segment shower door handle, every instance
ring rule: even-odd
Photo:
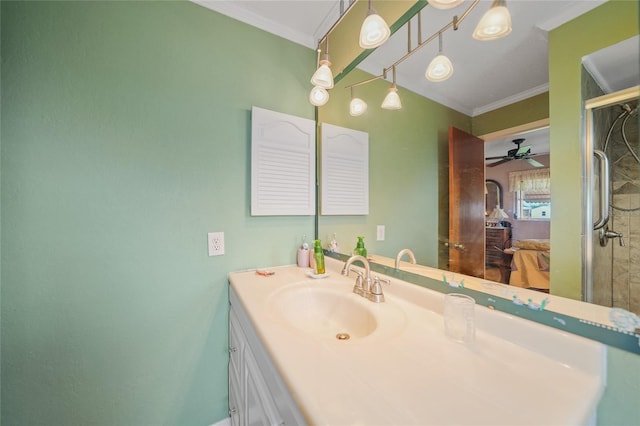
[[[609,219],[609,161],[604,151],[594,149],[593,154],[599,161],[600,166],[599,197],[599,219],[594,223],[593,228],[594,230],[598,230],[607,224]]]

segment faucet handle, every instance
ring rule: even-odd
[[[374,285],[379,285],[381,281],[382,282],[388,284],[386,285],[391,285],[391,280],[386,278],[382,278],[376,275],[375,277],[374,275]]]
[[[353,288],[353,292],[358,295],[362,296],[364,295],[364,291],[363,282],[364,276],[362,272],[355,270],[354,271],[357,275],[356,282]]]
[[[376,303],[380,303],[385,301],[384,295],[382,291],[381,282],[383,282],[390,286],[391,282],[390,279],[381,278],[378,276],[374,276],[374,282],[372,286],[370,294],[368,295],[368,299]]]

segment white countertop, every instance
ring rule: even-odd
[[[480,306],[476,307],[476,344],[468,346],[449,340],[444,334],[441,314],[442,294],[394,279],[391,286],[384,286],[386,303],[375,304],[350,292],[355,278],[339,275],[340,262],[326,258],[329,279],[309,279],[304,270],[293,266],[273,268],[275,275],[268,277],[259,276],[254,271],[230,273],[230,283],[304,416],[311,424],[416,425],[436,424],[509,425],[585,424],[590,421],[603,391],[605,348],[602,344]],[[273,306],[279,291],[290,284],[311,289],[321,287],[344,292],[376,313],[381,331],[362,338],[340,341],[333,336],[319,338],[285,322]]]

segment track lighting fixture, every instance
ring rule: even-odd
[[[393,75],[393,82],[391,86],[388,90],[387,94],[384,99],[381,106],[383,109],[394,110],[401,109],[402,107],[401,101],[397,92],[398,92],[396,84],[396,76],[395,65],[392,69]]]
[[[483,16],[473,32],[473,38],[482,41],[494,40],[506,36],[512,31],[510,14],[506,6],[506,0],[494,0],[491,7]]]
[[[365,113],[367,109],[367,104],[361,99],[353,96],[353,87],[351,87],[351,99],[349,107],[349,112],[351,116],[359,116]]]
[[[390,28],[382,17],[376,13],[372,6],[372,0],[369,0],[367,15],[361,27],[359,42],[360,47],[364,49],[372,49],[381,45],[386,41],[387,41],[391,34]]]
[[[311,79],[311,83],[316,86],[326,89],[330,89],[334,87],[334,81],[332,72],[330,68],[331,64],[329,57],[329,39],[327,35],[326,40],[325,53],[319,61],[319,65],[317,69],[313,75]],[[321,54],[321,49],[318,49],[318,54]]]
[[[417,12],[418,24],[418,45],[412,48],[411,27],[411,21],[407,20],[408,28],[407,34],[408,42],[407,53],[391,65],[383,70],[384,73],[346,87],[351,89],[351,100],[349,106],[349,115],[356,116],[364,114],[367,109],[367,104],[361,99],[353,96],[353,87],[368,83],[382,78],[386,79],[388,70],[393,71],[393,81],[381,105],[383,109],[401,109],[402,106],[396,83],[396,67],[407,59],[424,46],[438,38],[439,46],[438,54],[429,64],[425,72],[425,76],[429,81],[439,82],[447,80],[453,73],[453,66],[451,61],[443,52],[442,41],[443,33],[450,29],[457,30],[473,9],[479,4],[481,0],[473,0],[460,16],[453,16],[452,20],[426,39],[422,38],[420,10]],[[352,6],[356,4],[356,0],[350,0],[349,8],[345,11],[341,8],[340,16],[320,41],[318,47],[317,68],[311,80],[314,86],[309,96],[310,102],[316,106],[321,106],[327,103],[329,99],[329,94],[327,90],[334,87],[333,75],[331,71],[331,63],[329,59],[329,36],[336,27],[341,23],[343,18]],[[484,15],[474,30],[473,37],[478,40],[494,40],[508,35],[511,31],[511,18],[506,5],[506,0],[493,0],[491,7]],[[359,38],[359,46],[365,49],[373,49],[381,45],[390,37],[391,31],[382,17],[376,13],[372,6],[372,0],[368,0],[367,16],[362,25]],[[451,9],[462,4],[465,0],[429,0],[428,4],[438,9]],[[322,51],[321,47],[322,42],[326,42],[325,54],[321,58]]]
[[[437,56],[431,61],[427,68],[425,75],[428,80],[435,82],[439,82],[447,80],[453,73],[453,66],[451,62],[448,57],[443,54],[442,45],[442,32],[438,33],[439,43],[439,52]]]

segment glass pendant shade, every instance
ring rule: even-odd
[[[401,101],[397,92],[397,88],[395,84],[390,87],[386,96],[383,101],[381,106],[383,109],[394,110],[401,109],[402,107]]]
[[[325,59],[320,61],[320,65],[317,69],[313,75],[311,79],[311,83],[315,86],[320,87],[326,89],[330,89],[334,87],[334,81],[332,72],[330,68],[331,63]]]
[[[473,32],[473,38],[477,40],[485,41],[498,39],[508,35],[512,30],[510,14],[506,6],[504,1],[496,0],[492,6],[483,16]]]
[[[428,3],[431,6],[438,9],[450,9],[456,7],[464,2],[464,0],[429,0]]]
[[[329,94],[326,89],[316,86],[310,91],[309,100],[312,105],[317,106],[321,106],[327,103],[329,99]]]
[[[451,62],[448,57],[442,54],[438,54],[430,63],[427,68],[425,75],[428,80],[435,82],[440,82],[448,79],[453,73],[453,66]]]
[[[390,36],[391,32],[389,27],[383,18],[372,10],[374,9],[369,9],[368,14],[362,25],[360,33],[359,42],[360,47],[366,49],[373,49],[383,44]]]
[[[351,116],[359,116],[363,114],[367,111],[367,105],[362,99],[358,98],[353,98],[350,103],[349,108],[349,112]]]

